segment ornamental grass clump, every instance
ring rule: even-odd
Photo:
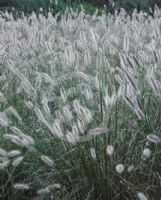
[[[57,14],[54,18],[49,11],[47,18],[40,13],[37,17],[34,12],[28,17],[24,15],[16,20],[8,13],[0,14],[0,176],[0,199],[4,200],[9,199],[17,200],[30,199],[55,199],[59,200],[92,199],[106,200],[117,199],[159,199],[161,192],[161,172],[160,168],[161,158],[161,86],[161,48],[160,44],[161,32],[161,11],[157,7],[154,12],[154,18],[146,13],[134,11],[131,17],[123,10],[113,15],[102,14],[98,16],[97,12],[92,15],[85,14],[83,9],[79,13],[67,8],[63,15]]]

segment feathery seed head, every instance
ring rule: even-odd
[[[130,174],[134,169],[134,166],[133,165],[129,165],[131,166],[128,166],[127,170]]]
[[[54,165],[54,161],[47,156],[43,155],[45,156],[41,156],[41,160],[47,165],[51,167]]]
[[[6,157],[7,155],[7,151],[1,148],[0,149],[0,156],[2,156]]]
[[[4,161],[0,163],[0,170],[3,170],[4,169],[9,165],[10,161],[8,160],[4,160]]]
[[[8,152],[8,157],[12,157],[10,158],[21,155],[21,151],[17,150],[12,150]]]
[[[12,163],[14,167],[18,167],[16,166],[20,165],[21,161],[22,162],[24,158],[25,157],[21,156],[19,157],[15,159],[14,159]]]
[[[53,127],[53,132],[54,132],[56,136],[60,137],[60,138],[64,136],[64,135],[61,128],[60,123],[60,121],[58,120],[54,122]]]
[[[9,125],[9,121],[5,113],[0,112],[0,125],[5,126],[3,127],[8,127]]]
[[[16,135],[10,134],[4,134],[3,137],[5,139],[7,139],[18,145],[21,145],[19,146],[23,145],[22,140],[20,139],[21,138]]]
[[[150,134],[148,135],[147,136],[147,140],[153,143],[157,143],[155,144],[160,143],[161,143],[161,138],[158,136],[154,134]]]
[[[89,130],[89,136],[96,136],[102,134],[107,133],[108,129],[107,131],[107,128],[99,127],[92,129]]]
[[[84,134],[85,130],[85,126],[83,122],[81,120],[77,119],[77,125],[80,133],[83,134]]]
[[[51,191],[47,188],[43,188],[45,189],[41,189],[37,191],[38,195],[45,195],[50,193]]]
[[[113,155],[114,151],[114,146],[110,145],[107,145],[106,150],[107,155],[109,155],[111,157]]]
[[[63,112],[65,117],[70,121],[73,119],[73,116],[71,111],[70,110],[69,106],[65,106],[64,108],[63,106]]]
[[[57,184],[50,185],[49,184],[47,188],[50,190],[60,189],[61,187],[60,183],[55,183]]]
[[[27,101],[25,102],[26,106],[30,109],[33,109],[34,107],[33,103],[29,101]]]
[[[96,159],[96,155],[95,148],[90,148],[90,153],[93,159],[95,160]]]
[[[138,191],[137,195],[139,199],[140,200],[147,200],[147,197],[143,194],[145,193],[139,192]]]
[[[42,102],[45,113],[49,116],[50,116],[50,109],[48,105],[48,100],[45,96],[42,98]]]
[[[120,174],[122,174],[124,172],[125,168],[123,164],[117,164],[115,168],[116,172]]]
[[[19,183],[15,183],[17,184],[14,184],[13,188],[14,186],[14,189],[21,190],[29,190],[29,188],[30,188],[28,184]]]
[[[66,138],[69,143],[74,144],[79,140],[79,135],[76,135],[76,134],[69,131],[68,131],[66,135]]]
[[[72,128],[72,133],[75,135],[79,135],[79,131],[77,125],[73,125]]]
[[[149,158],[151,155],[151,150],[148,148],[144,148],[142,153],[143,159],[145,158]]]

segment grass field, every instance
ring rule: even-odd
[[[119,13],[98,15],[97,11],[92,15],[86,14],[82,6],[80,13],[67,8],[63,15],[56,14],[54,18],[50,12],[46,18],[41,12],[38,16],[34,13],[27,17],[25,15],[16,20],[7,12],[0,15],[0,178],[0,200],[6,200],[124,200],[128,199],[135,200],[159,200],[161,193],[161,86],[161,10],[156,8],[153,17],[143,12],[137,13],[135,9],[131,17],[122,9]]]

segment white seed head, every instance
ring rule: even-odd
[[[53,131],[56,136],[60,137],[60,138],[64,136],[64,135],[61,128],[59,120],[58,120],[54,122],[53,127]]]
[[[64,108],[63,106],[63,112],[65,117],[70,121],[74,118],[73,117],[72,113],[69,108],[69,106],[65,106]]]
[[[21,130],[14,126],[11,126],[10,129],[11,129],[14,134],[15,132],[15,134],[20,136],[24,134]]]
[[[1,156],[3,157],[1,157],[0,155],[0,161],[1,163],[5,161],[8,161],[8,158],[6,157]]]
[[[140,200],[147,200],[147,197],[143,194],[145,193],[139,192],[138,191],[137,195],[139,199]]]
[[[7,151],[1,148],[0,149],[0,156],[2,156],[6,157],[7,155]]]
[[[34,107],[33,103],[29,101],[25,102],[25,104],[29,109],[33,109]]]
[[[158,136],[154,134],[150,134],[148,135],[147,136],[147,140],[153,143],[157,143],[155,144],[160,143],[161,143],[161,138]]]
[[[42,101],[43,107],[46,115],[50,116],[50,109],[48,105],[48,98],[47,100],[46,96],[43,96]]]
[[[0,125],[5,126],[3,127],[8,127],[9,125],[9,121],[7,117],[4,113],[0,112]]]
[[[123,173],[125,168],[123,164],[117,164],[115,168],[116,172],[120,174]]]
[[[99,91],[100,86],[99,79],[98,81],[98,76],[95,76],[94,80],[95,84],[95,86]]]
[[[58,119],[62,121],[63,120],[63,116],[60,111],[61,110],[56,110],[54,113],[57,119]]]
[[[64,103],[67,101],[67,96],[65,91],[64,88],[61,88],[60,90],[60,94],[61,98]]]
[[[74,135],[78,135],[79,137],[79,131],[77,125],[73,125],[72,128],[72,132]]]
[[[35,141],[34,140],[31,136],[25,134],[21,137],[23,138],[21,139],[26,141],[26,146],[30,147],[28,146],[34,146],[35,145]]]
[[[19,121],[22,121],[22,119],[18,113],[16,109],[11,106],[5,110],[5,113],[11,114],[10,113],[14,115]]]
[[[107,145],[106,150],[107,155],[112,156],[114,152],[114,147],[111,145]]]
[[[19,129],[17,127],[11,126],[10,128],[15,135],[12,136],[18,136],[22,143],[23,143],[23,139],[25,143],[24,142],[24,146],[26,142],[26,146],[27,145],[31,144],[29,143],[34,144],[34,140],[29,136],[28,136],[25,134]],[[8,135],[10,134],[5,134]]]
[[[11,140],[13,143],[20,145],[22,145],[22,141],[21,140],[17,135],[9,134],[4,134],[3,137],[5,139]]]
[[[80,111],[81,105],[79,101],[79,99],[78,101],[77,99],[73,101],[73,107],[76,113],[79,113]]]
[[[133,171],[134,170],[134,166],[133,165],[129,165],[131,166],[128,166],[127,170],[129,173]]]
[[[85,130],[85,127],[83,122],[78,119],[77,122],[78,128],[80,133],[83,134],[84,134]]]
[[[9,160],[5,160],[1,163],[0,164],[0,170],[2,170],[8,166],[10,162]]]
[[[96,158],[96,153],[94,148],[90,148],[90,153],[93,159],[95,160]]]
[[[1,102],[6,103],[7,103],[7,100],[6,99],[0,91],[0,102],[3,103]]]
[[[148,148],[144,148],[142,154],[143,157],[145,158],[149,158],[151,155],[151,150]]]
[[[74,133],[73,133],[69,131],[68,131],[66,135],[66,138],[68,142],[74,144],[79,140],[79,136]]]
[[[15,185],[14,183],[14,187],[13,185],[14,189],[21,190],[29,190],[29,188],[30,188],[28,184],[16,183]]]
[[[90,110],[88,109],[84,109],[84,111],[85,115],[84,113],[85,120],[88,124],[89,123],[92,121],[92,114]]]
[[[12,150],[8,152],[8,157],[12,157],[10,158],[21,155],[21,151],[17,150]]]
[[[50,185],[49,184],[47,188],[50,190],[60,189],[61,187],[60,183],[55,183],[57,184]]]
[[[43,155],[45,156],[41,156],[41,160],[46,164],[51,167],[54,165],[54,161],[47,156]]]
[[[21,156],[19,157],[15,159],[14,159],[12,163],[14,167],[18,167],[16,166],[20,165],[21,161],[22,162],[24,158],[25,157]]]
[[[90,110],[86,108],[84,108],[84,107],[80,105],[78,109],[76,111],[78,115],[81,119],[83,121],[85,122],[83,123],[87,123],[87,124],[91,122],[92,118],[92,114]]]
[[[41,189],[36,192],[40,195],[45,195],[50,193],[50,190],[47,188],[43,188],[45,189]]]
[[[107,133],[108,129],[107,131],[107,128],[99,127],[92,129],[89,130],[89,135],[92,136],[96,136],[102,134]]]
[[[40,12],[43,12],[43,8],[41,7],[39,8]]]
[[[85,97],[88,99],[86,100],[91,100],[93,97],[92,91],[90,87],[91,86],[87,86],[84,90],[84,92],[83,90]]]
[[[50,131],[50,126],[46,118],[45,117],[43,112],[37,107],[35,107],[34,110],[40,122],[41,122],[45,125],[47,126],[45,127],[48,127]]]

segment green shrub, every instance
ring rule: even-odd
[[[15,9],[15,13],[17,12],[21,12],[30,13],[33,11],[37,12],[35,13],[39,13],[40,6],[42,9],[43,7],[43,14],[47,15],[47,13],[50,8],[50,10],[52,9],[53,14],[55,14],[59,12],[63,13],[65,11],[66,7],[70,7],[74,9],[74,10],[79,9],[81,3],[82,5],[83,3],[86,13],[93,14],[97,8],[100,12],[102,12],[104,3],[105,4],[107,4],[105,0],[101,1],[79,0],[58,0],[60,1],[50,0],[13,0],[9,2],[9,7],[5,8],[1,8],[1,10],[6,10],[12,11],[11,8],[12,7],[16,8]],[[113,9],[108,8],[108,11],[113,12],[115,8],[116,9],[125,8],[128,13],[132,13],[132,12],[135,8],[139,11],[143,10],[144,11],[149,12],[149,8],[155,9],[154,8],[155,5],[161,6],[161,2],[158,0],[153,0],[155,1],[149,0],[133,0],[135,1],[127,0],[115,0],[115,5]]]
[[[81,9],[81,3],[83,3],[83,6],[86,13],[92,14],[97,10],[98,10],[98,14],[101,14],[105,9],[101,7],[99,7],[97,8],[96,6],[89,3],[84,2],[75,0],[76,1],[68,0],[61,0],[57,1],[53,0],[54,1],[46,0],[13,0],[9,5],[8,7],[0,8],[2,9],[0,10],[5,12],[6,10],[13,13],[15,17],[19,17],[23,11],[26,14],[30,14],[34,11],[37,14],[41,13],[47,16],[48,11],[52,12],[53,15],[60,12],[60,13],[64,13],[65,9],[68,7],[69,7],[76,11],[76,10],[80,11]],[[40,8],[42,9],[40,12]]]

